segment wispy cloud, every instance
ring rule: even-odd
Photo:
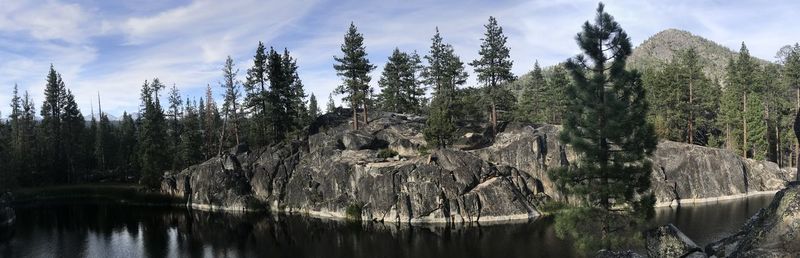
[[[507,36],[517,75],[528,72],[536,59],[543,65],[556,64],[578,52],[573,37],[584,21],[592,18],[597,2],[588,0],[570,1],[427,1],[415,0],[395,1],[333,1],[181,0],[169,1],[147,0],[138,1],[60,0],[5,0],[0,11],[0,109],[7,115],[7,104],[14,82],[24,90],[29,90],[40,104],[45,75],[51,63],[61,72],[86,114],[98,91],[102,96],[104,109],[115,114],[137,110],[139,88],[144,80],[158,77],[168,84],[174,84],[186,94],[199,97],[207,83],[216,88],[222,62],[228,54],[235,59],[242,75],[252,62],[253,51],[258,40],[278,49],[288,48],[298,60],[301,76],[307,88],[323,101],[339,82],[332,68],[334,54],[338,55],[344,32],[352,20],[364,35],[369,58],[380,67],[372,74],[375,85],[387,57],[395,47],[408,51],[427,53],[434,28],[438,26],[447,42],[452,44],[464,62],[476,59],[484,25],[489,15],[497,17]],[[785,25],[795,19],[800,3],[788,1],[766,3],[759,1],[693,1],[685,0],[664,2],[622,0],[606,2],[607,10],[618,19],[636,44],[666,28],[685,29],[734,49],[744,40],[754,55],[770,61],[779,47],[799,40],[800,27]]]

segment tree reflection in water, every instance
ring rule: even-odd
[[[19,208],[14,237],[0,244],[0,256],[5,257],[421,257],[568,257],[576,255],[571,242],[558,239],[550,217],[528,223],[500,225],[440,225],[418,226],[372,223],[356,224],[296,216],[271,216],[267,214],[229,214],[192,211],[177,208],[131,207],[106,204],[65,203],[35,208]],[[771,195],[711,205],[687,206],[680,209],[658,209],[654,220],[647,224],[653,226],[674,223],[690,237],[702,245],[734,231],[748,218],[772,199]]]

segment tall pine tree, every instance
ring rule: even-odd
[[[61,118],[66,91],[65,86],[60,74],[56,72],[52,64],[50,70],[47,76],[47,82],[44,93],[45,99],[40,110],[40,114],[42,118],[41,127],[41,141],[39,146],[41,146],[43,158],[42,167],[49,176],[46,178],[59,182],[63,182],[67,179],[62,166],[64,163],[63,140],[61,136],[62,123]]]
[[[155,187],[159,184],[161,175],[169,166],[169,159],[166,133],[167,129],[165,116],[159,100],[159,91],[165,87],[157,77],[151,82],[145,81],[142,87],[141,92],[142,109],[140,111],[140,123],[138,151],[141,175],[141,184],[150,187]]]
[[[543,72],[537,61],[535,62],[533,71],[531,71],[530,76],[523,86],[523,93],[515,108],[513,116],[516,121],[528,123],[541,123],[546,121],[547,117],[546,111],[548,107],[546,101],[548,96],[546,96],[548,86],[543,74]]]
[[[490,16],[488,24],[484,25],[486,31],[482,40],[481,48],[479,52],[480,57],[469,64],[474,67],[478,81],[484,84],[490,97],[490,120],[493,131],[496,132],[497,123],[498,119],[497,114],[497,107],[500,100],[506,92],[500,89],[506,83],[514,81],[516,78],[511,71],[513,62],[510,58],[510,53],[509,49],[506,45],[507,38],[503,33],[503,29],[497,23],[496,19]]]
[[[219,149],[218,153],[222,153],[222,148],[228,147],[232,144],[237,147],[240,143],[240,124],[239,99],[241,95],[239,82],[236,78],[238,71],[234,66],[235,66],[233,59],[229,56],[228,56],[222,69],[223,75],[223,82],[219,84],[224,90],[224,101],[222,109],[222,113],[224,118],[222,131],[220,135],[219,144]],[[229,141],[234,141],[231,143],[227,142]]]
[[[604,6],[600,2],[594,23],[585,22],[583,29],[575,38],[584,53],[568,60],[566,66],[572,76],[574,83],[567,91],[569,103],[560,140],[571,146],[577,154],[578,159],[568,167],[552,170],[548,174],[564,192],[582,197],[582,206],[566,213],[557,219],[557,233],[562,236],[568,235],[578,240],[578,246],[586,249],[615,248],[624,232],[637,232],[633,223],[653,213],[654,197],[649,193],[651,165],[647,157],[655,150],[657,142],[652,126],[645,121],[648,108],[643,87],[638,72],[625,70],[626,59],[631,53],[630,39],[613,17],[604,11]],[[586,232],[597,232],[597,234],[586,234]]]
[[[419,57],[416,53],[410,54],[402,52],[396,47],[385,66],[379,82],[381,88],[381,92],[378,97],[381,107],[386,111],[398,113],[402,113],[421,114],[424,91],[419,80],[419,72],[421,68],[421,61]]]
[[[315,120],[319,115],[320,117],[320,110],[318,104],[318,102],[314,94],[312,93],[309,98],[308,111],[309,122]]]
[[[348,101],[353,112],[353,128],[357,130],[359,129],[357,113],[359,108],[364,108],[363,121],[366,125],[368,121],[368,100],[371,89],[369,85],[371,78],[368,74],[376,67],[370,63],[363,42],[364,39],[362,34],[358,32],[355,25],[352,22],[347,32],[344,37],[344,43],[341,45],[342,57],[334,57],[335,62],[334,67],[338,76],[342,78],[343,82],[336,89],[336,94],[344,94],[344,101]]]
[[[253,61],[253,66],[247,72],[247,78],[244,84],[246,95],[244,103],[245,107],[251,110],[250,133],[249,137],[252,143],[260,145],[269,143],[270,109],[268,91],[267,56],[266,49],[262,42],[259,41]]]
[[[455,53],[451,45],[444,43],[437,27],[436,32],[432,39],[432,44],[429,52],[425,57],[428,63],[422,72],[423,82],[433,89],[433,97],[431,104],[430,113],[423,133],[428,144],[440,148],[445,148],[450,144],[456,130],[453,111],[453,107],[455,104],[457,87],[464,84],[468,76],[465,70],[463,63]]]

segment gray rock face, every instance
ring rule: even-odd
[[[746,159],[726,150],[667,141],[660,141],[657,150],[651,158],[653,167],[651,176],[652,188],[659,206],[666,206],[671,204],[710,201],[727,198],[742,197],[748,194],[770,191],[776,191],[784,187],[786,183],[792,179],[792,171],[779,168],[776,163]],[[576,159],[570,148],[561,144],[558,140],[560,126],[546,125],[537,127],[509,125],[505,130],[497,135],[493,144],[485,148],[471,151],[483,159],[493,163],[514,167],[528,174],[542,186],[539,190],[554,198],[563,200],[564,196],[557,191],[547,175],[547,170],[559,166],[565,166]]]
[[[775,163],[742,158],[727,150],[698,146],[666,141],[662,141],[652,158],[654,171],[652,175],[653,189],[659,203],[668,203],[673,201],[690,202],[729,196],[741,196],[751,193],[767,191],[775,191],[783,188],[791,178],[791,171],[779,168]]]
[[[391,113],[375,114],[372,121],[356,131],[350,129],[348,111],[342,110],[321,117],[311,125],[303,138],[281,144],[249,150],[245,149],[208,160],[179,172],[165,175],[161,191],[186,200],[188,205],[201,209],[252,210],[264,209],[344,219],[347,207],[359,207],[364,220],[404,222],[460,222],[528,219],[540,215],[536,208],[540,200],[549,198],[564,199],[547,176],[548,169],[568,165],[575,157],[570,148],[558,143],[559,126],[530,126],[508,125],[495,137],[487,138],[479,127],[465,134],[458,142],[477,142],[481,144],[461,144],[462,150],[434,150],[422,155],[424,118]],[[676,199],[710,198],[755,191],[779,189],[787,173],[770,163],[745,160],[725,151],[662,141],[654,159],[653,186],[659,202],[668,203]],[[378,156],[379,149],[390,148],[402,156],[387,162]]]
[[[778,192],[770,205],[760,211],[746,223],[738,233],[714,243],[706,247],[706,252],[719,257],[800,257],[800,184],[794,183],[787,188]]]
[[[701,248],[679,230],[673,224],[668,224],[668,225],[656,228],[645,232],[645,244],[647,251],[648,257],[683,257],[686,255],[697,252],[704,255]]]

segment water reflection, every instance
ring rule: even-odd
[[[271,217],[265,214],[224,214],[151,207],[127,207],[108,204],[69,203],[41,208],[19,208],[15,235],[8,241],[0,244],[0,256],[7,257],[570,257],[575,255],[570,242],[558,239],[554,232],[552,219],[547,218],[524,224],[480,226],[400,226],[392,224],[357,224],[292,216]],[[722,204],[658,210],[652,225],[674,223],[700,244],[730,233],[760,208],[767,205],[772,196],[730,202]]]
[[[694,240],[697,244],[702,246],[736,232],[742,224],[743,224],[760,209],[769,205],[775,195],[770,195],[755,196],[744,199],[721,201],[722,202],[691,205],[686,205],[678,209],[669,208],[657,209],[656,215],[653,222],[654,225],[663,225],[669,223],[673,223],[690,238]]]

